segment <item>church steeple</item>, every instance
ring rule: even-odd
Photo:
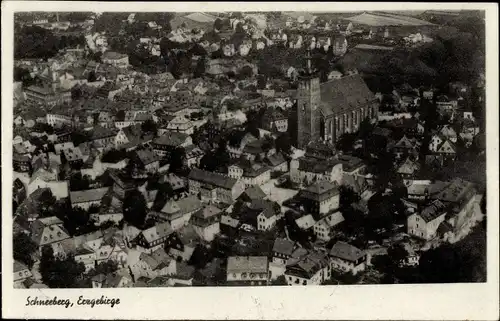
[[[320,85],[319,77],[316,76],[312,66],[312,61],[311,52],[308,50],[305,57],[306,61],[305,72],[300,76],[297,93],[297,114],[298,126],[297,143],[299,148],[304,148],[312,140],[320,138],[320,130],[321,124],[319,107],[321,102]]]
[[[305,56],[306,62],[306,75],[307,75],[311,76],[313,72],[312,69],[312,58],[311,54],[310,49],[308,49]]]

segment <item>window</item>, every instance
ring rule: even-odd
[[[19,272],[19,276],[23,277],[22,276],[22,272]]]

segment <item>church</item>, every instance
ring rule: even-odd
[[[356,132],[359,128],[360,123],[367,118],[372,122],[377,121],[379,102],[358,73],[349,74],[340,78],[321,83],[319,77],[312,70],[310,52],[306,55],[307,66],[305,74],[301,76],[297,93],[297,141],[298,148],[304,149],[310,141],[323,140],[331,142],[336,142],[342,134]]]

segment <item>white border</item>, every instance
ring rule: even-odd
[[[498,11],[497,4],[463,3],[289,3],[282,2],[256,3],[231,2],[225,3],[147,3],[133,2],[121,3],[30,1],[3,1],[2,6],[2,79],[2,201],[2,316],[13,318],[40,318],[164,319],[347,319],[480,320],[499,320],[498,253],[498,122]],[[262,10],[301,11],[428,10],[430,9],[445,10],[457,9],[486,10],[486,45],[487,127],[488,241],[487,256],[488,282],[484,284],[402,285],[387,286],[379,285],[314,287],[218,288],[111,289],[17,290],[12,289],[12,217],[11,213],[12,181],[12,147],[13,55],[13,11],[20,11],[185,11],[257,11]],[[80,295],[98,298],[102,295],[120,297],[121,304],[112,308],[88,308],[77,307],[66,309],[62,307],[24,307],[28,296],[66,297],[76,301]]]

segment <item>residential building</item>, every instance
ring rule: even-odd
[[[231,204],[242,194],[246,186],[243,182],[224,175],[195,168],[192,168],[188,177],[189,192],[192,194],[200,194],[202,199],[209,201],[213,201],[222,203]]]
[[[103,63],[112,65],[121,68],[127,68],[129,65],[129,59],[128,55],[114,52],[110,51],[106,51],[108,52],[104,52],[101,58],[101,59]]]
[[[157,155],[162,157],[166,156],[170,152],[175,151],[175,148],[184,147],[184,148],[192,145],[192,138],[188,135],[183,133],[177,132],[169,132],[153,140],[152,144],[153,148]]]
[[[343,164],[337,160],[333,159],[329,160],[322,160],[306,156],[297,159],[293,159],[290,164],[290,177],[293,182],[298,184],[303,183],[307,185],[315,181],[328,181],[339,186],[342,184],[343,172]]]
[[[203,206],[201,202],[196,195],[190,195],[190,196],[176,200],[170,199],[163,207],[159,213],[152,214],[157,216],[160,221],[165,222],[169,222],[170,226],[174,231],[178,230],[184,226],[188,224],[193,214],[200,210]]]
[[[72,208],[78,207],[82,209],[87,210],[93,206],[98,207],[101,203],[104,196],[109,190],[108,186],[103,188],[91,189],[78,191],[74,191],[70,192],[70,200]]]
[[[440,225],[445,219],[447,213],[445,205],[439,200],[435,200],[433,203],[426,207],[420,212],[409,216],[407,220],[408,234],[413,236],[427,240],[430,240],[437,236],[437,232]]]
[[[340,197],[338,187],[334,184],[330,182],[326,181],[320,181],[300,191],[300,197],[306,201],[305,207],[307,207],[310,212],[316,215],[320,215],[321,216],[330,212],[338,209],[339,205],[339,201]]]
[[[200,236],[204,240],[208,242],[212,241],[216,235],[220,233],[220,222],[222,211],[217,207],[213,205],[208,205],[194,213],[191,217],[191,222],[195,230]]]
[[[308,252],[304,255],[300,255],[296,257],[289,258],[284,275],[288,285],[319,285],[323,282],[331,277],[331,268],[326,254],[314,251]]]
[[[160,248],[165,246],[170,236],[174,231],[171,226],[169,222],[164,222],[156,225],[148,229],[142,231],[133,241],[133,243],[142,248],[144,252],[151,253]]]
[[[295,248],[295,244],[293,241],[286,239],[277,238],[274,243],[272,251],[272,262],[278,264],[283,265],[287,265],[289,259],[290,259]]]
[[[230,283],[242,285],[267,285],[269,277],[268,262],[268,258],[265,256],[249,256],[245,257],[241,256],[230,256],[227,260],[227,266],[226,270],[227,276],[227,282]]]
[[[341,241],[337,241],[332,248],[329,253],[330,260],[330,264],[332,269],[337,270],[344,273],[350,272],[356,274],[366,269],[367,256],[365,252],[347,243]]]
[[[326,242],[330,241],[333,235],[333,231],[336,226],[344,221],[344,218],[341,212],[338,211],[327,215],[316,222],[313,228],[314,234],[316,235],[317,239]]]
[[[237,180],[241,180],[245,183],[245,187],[256,185],[260,186],[268,182],[271,178],[271,171],[268,166],[257,163],[249,164],[251,163],[240,163],[228,167],[228,176]]]
[[[40,252],[43,246],[62,241],[70,237],[68,232],[63,228],[63,223],[58,217],[53,216],[51,217],[39,218],[31,224],[31,238],[39,248]]]

